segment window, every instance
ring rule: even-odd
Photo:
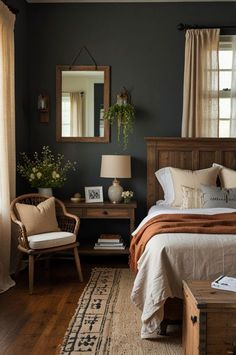
[[[233,52],[232,49],[232,37],[226,36],[220,36],[219,55],[219,91],[220,89],[219,96],[219,137],[230,137],[230,129],[231,107],[231,91],[232,69]]]
[[[70,98],[70,94],[68,93],[63,93],[62,96],[62,136],[65,137],[70,137],[71,135],[71,131],[70,133],[71,128],[70,117],[71,115],[70,110],[71,112]]]

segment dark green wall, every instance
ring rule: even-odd
[[[146,155],[145,136],[179,136],[181,131],[182,97],[184,46],[184,33],[177,30],[177,26],[180,22],[195,24],[220,25],[235,24],[236,3],[183,3],[117,4],[32,4],[28,6],[28,39],[27,56],[21,54],[27,61],[29,76],[25,78],[29,92],[29,99],[26,106],[29,110],[28,117],[29,126],[23,125],[23,136],[28,135],[30,152],[41,149],[41,145],[49,145],[56,152],[63,152],[67,158],[78,161],[79,167],[78,172],[70,176],[64,188],[55,192],[60,197],[69,197],[76,191],[82,192],[85,185],[104,185],[104,193],[112,181],[99,178],[101,154],[124,153],[116,140],[116,130],[112,127],[111,144],[73,143],[57,143],[55,137],[55,69],[57,64],[70,64],[80,47],[86,44],[99,65],[111,65],[111,102],[113,103],[117,94],[124,86],[131,91],[132,100],[136,107],[136,121],[134,133],[130,138],[126,153],[132,155],[132,180],[122,180],[123,187],[133,189],[138,203],[138,219],[142,218],[146,208]],[[39,123],[37,112],[37,94],[43,91],[50,95],[51,108],[49,124]],[[84,55],[78,64],[92,64],[88,56]],[[22,63],[22,59],[19,55],[17,60]],[[21,101],[18,96],[18,107]],[[18,152],[21,146],[18,142]],[[22,138],[17,136],[18,141]]]

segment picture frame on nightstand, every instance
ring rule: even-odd
[[[85,187],[85,202],[88,203],[103,202],[103,187],[101,186],[87,186],[89,187]]]

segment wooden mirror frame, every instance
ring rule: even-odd
[[[110,133],[110,125],[107,119],[104,122],[104,137],[62,137],[62,121],[61,103],[62,81],[62,71],[104,71],[104,109],[105,113],[108,110],[110,102],[110,66],[75,66],[57,65],[56,68],[56,140],[59,142],[78,142],[101,143],[109,143]]]

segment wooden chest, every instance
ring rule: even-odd
[[[183,342],[184,354],[189,355],[236,355],[236,293],[227,291],[217,290],[210,287],[210,281],[193,281],[187,282],[183,281],[184,300],[183,321]]]

